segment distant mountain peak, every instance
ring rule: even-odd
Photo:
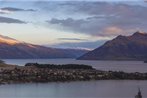
[[[21,43],[23,43],[17,40],[6,36],[0,35],[0,43],[3,43],[12,45]]]
[[[135,32],[132,36],[142,36],[147,35],[147,33],[139,31]]]
[[[115,38],[116,39],[125,39],[126,37],[127,36],[120,35]]]
[[[78,59],[87,60],[145,60],[147,57],[147,33],[138,31],[133,34],[134,35],[128,36],[124,36],[120,35],[113,39],[109,41],[108,41],[103,45],[97,48],[92,51],[89,52],[78,58]]]
[[[34,44],[27,43],[20,41],[17,40],[6,36],[0,35],[0,59],[19,59],[23,58],[27,59],[34,58],[75,58],[80,56],[89,51],[86,50],[74,49],[64,49],[47,47],[38,45],[34,45]]]

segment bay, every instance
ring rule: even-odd
[[[67,82],[61,83],[63,82],[38,83],[34,83],[16,84],[12,84],[0,85],[0,98],[134,98],[138,91],[138,87],[140,87],[142,92],[143,98],[147,98],[147,92],[146,94],[147,88],[147,81],[126,80],[125,80],[101,80],[97,81],[81,81],[71,82]],[[83,64],[90,65],[97,69],[102,70],[124,71],[127,72],[147,72],[147,64],[142,62],[143,61],[95,61],[85,60],[65,59],[4,59],[5,62],[11,64],[20,65],[18,66],[23,66],[27,63],[35,63],[54,64]]]
[[[102,70],[106,70],[106,71],[110,70],[114,71],[118,71],[133,72],[147,72],[147,63],[145,63],[142,61],[101,61],[87,60],[83,60],[67,59],[4,59],[5,62],[11,64],[22,66],[23,66],[27,63],[36,63],[51,64],[83,64],[90,65],[97,69]]]
[[[66,83],[68,82],[62,83],[44,83],[34,84],[36,83],[20,84],[2,85],[0,87],[0,98],[136,98],[134,97],[138,92],[138,87],[140,87],[142,92],[143,98],[147,98],[147,92],[146,94],[147,88],[147,81],[132,81],[126,80],[122,81],[116,80],[109,80],[107,81],[104,80],[100,81],[86,81],[76,82],[72,82]]]

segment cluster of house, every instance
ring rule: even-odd
[[[76,67],[81,65],[72,65],[70,69],[70,67],[65,67],[65,65],[62,69],[61,66],[55,67],[46,67],[48,68],[43,67],[39,68],[35,66],[29,66],[17,67],[17,66],[13,68],[9,69],[5,68],[0,70],[0,82],[1,84],[8,83],[13,83],[38,82],[55,82],[62,81],[60,82],[71,81],[76,81],[93,80],[110,80],[108,79],[121,80],[125,79],[134,80],[146,80],[147,78],[147,73],[127,73],[118,71],[103,71],[94,69],[88,66],[88,68],[86,65],[86,67],[82,65],[82,67]]]

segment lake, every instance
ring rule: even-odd
[[[102,80],[103,81],[84,81],[78,82],[60,83],[43,83],[35,84],[31,83],[25,84],[20,84],[2,85],[0,87],[0,98],[134,98],[138,91],[138,87],[140,87],[142,92],[143,98],[147,98],[147,81],[124,81],[110,80],[106,81]]]
[[[0,85],[0,98],[134,98],[138,91],[138,87],[140,87],[142,91],[143,98],[147,98],[147,81],[124,80],[101,80],[99,81],[87,81],[71,82],[67,82],[63,83],[59,82],[52,83],[36,83],[16,84],[4,85]],[[90,61],[70,59],[3,59],[6,63],[24,66],[25,64],[30,62],[35,63],[56,64],[85,64],[90,65],[97,69],[104,70],[124,71],[127,72],[137,72],[135,71],[142,72],[147,72],[147,64],[142,62],[143,61]]]
[[[142,61],[101,61],[83,60],[67,59],[4,59],[4,60],[6,63],[18,65],[23,66],[27,63],[37,63],[35,62],[39,63],[52,64],[83,64],[90,65],[97,69],[104,70],[108,70],[106,71],[110,70],[117,71],[134,72],[147,72],[147,63],[145,63]]]

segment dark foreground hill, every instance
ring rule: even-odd
[[[89,52],[78,58],[78,59],[83,60],[146,60],[147,58],[147,33],[143,33],[137,32],[132,35],[130,36],[124,36],[120,35],[115,38],[114,39],[107,42],[103,45],[98,48],[94,49],[94,50]]]

